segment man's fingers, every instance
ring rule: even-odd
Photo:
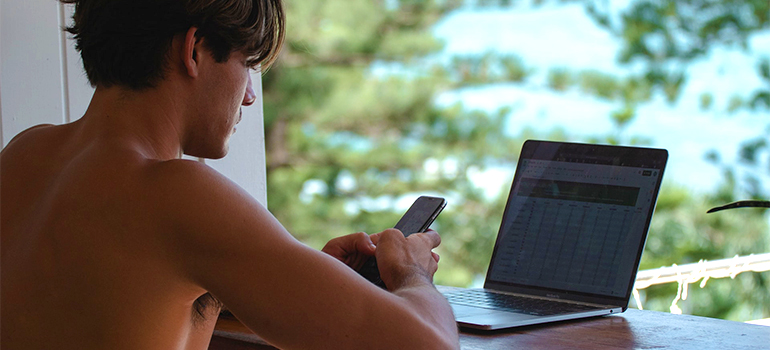
[[[358,256],[368,257],[375,254],[376,248],[369,236],[369,235],[363,232],[356,233],[335,238],[329,241],[322,249],[322,251],[351,266],[354,261],[358,259]]]
[[[389,240],[401,240],[405,239],[403,233],[399,230],[394,228],[390,228],[383,231],[375,235],[379,237],[377,237],[377,244],[382,241]]]
[[[419,233],[414,233],[410,235],[405,239],[418,239],[424,242],[431,249],[436,248],[441,243],[441,239],[439,235],[435,230],[430,229],[425,232]],[[388,229],[377,234],[375,234],[379,236],[375,242],[377,245],[380,242],[378,241],[395,239],[398,240],[404,239],[404,237],[400,230],[396,229]]]
[[[439,235],[435,230],[429,229],[428,231],[421,233],[415,234],[427,241],[432,249],[437,247],[441,244],[441,239]]]
[[[376,247],[371,238],[368,234],[362,232],[357,234],[356,235],[356,243],[357,251],[359,251],[369,255],[373,255],[375,251]]]
[[[377,245],[379,242],[381,234],[381,232],[379,233],[377,233],[369,235],[370,240],[374,243],[373,244]]]

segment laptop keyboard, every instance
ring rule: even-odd
[[[480,289],[463,289],[461,290],[449,291],[442,293],[451,304],[472,306],[497,310],[528,314],[538,316],[544,316],[565,313],[577,312],[594,309],[593,307],[577,304],[553,301],[491,292]]]

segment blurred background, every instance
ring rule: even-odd
[[[768,199],[770,180],[770,5],[767,0],[551,1],[543,0],[287,0],[287,44],[278,62],[263,75],[263,83],[269,208],[294,236],[319,249],[329,238],[358,231],[374,233],[393,226],[415,198],[422,194],[445,196],[450,203],[433,226],[442,236],[441,259],[435,283],[456,286],[482,286],[521,146],[529,138],[668,148],[671,156],[639,270],[733,259],[770,252],[770,216],[767,209],[735,209],[706,215],[706,209],[740,199]],[[729,273],[729,277],[703,275],[686,283],[662,283],[639,289],[630,306],[742,321],[770,318],[770,271],[760,268],[755,272]]]

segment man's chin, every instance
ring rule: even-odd
[[[228,154],[229,148],[229,144],[225,143],[221,149],[217,151],[211,150],[201,150],[185,151],[184,154],[188,156],[206,159],[216,160],[224,158]]]

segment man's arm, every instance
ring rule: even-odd
[[[288,348],[421,348],[458,348],[457,332],[450,306],[431,284],[435,261],[429,251],[439,243],[437,233],[413,235],[406,239],[397,230],[385,231],[379,239],[377,253],[378,261],[384,264],[383,277],[388,285],[394,286],[392,293],[382,290],[359,276],[355,271],[333,257],[311,248],[294,239],[268,211],[241,189],[211,169],[193,162],[173,161],[157,166],[159,195],[175,212],[168,218],[175,226],[168,243],[174,253],[171,259],[191,283],[209,292],[223,302],[243,323],[276,346]]]

